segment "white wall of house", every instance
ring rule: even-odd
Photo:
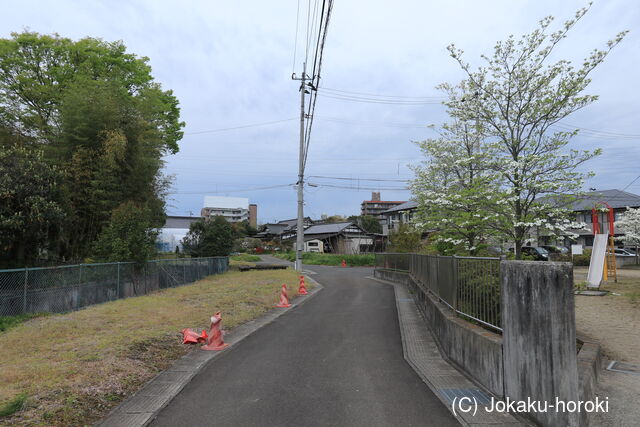
[[[324,253],[324,245],[323,241],[316,239],[305,241],[304,244],[303,252],[311,252]],[[296,248],[297,243],[293,243],[293,251],[297,250]]]

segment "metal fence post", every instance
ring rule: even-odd
[[[186,284],[186,257],[183,263],[183,285]]]
[[[120,262],[117,262],[117,278],[116,295],[116,299],[119,299],[120,297]]]
[[[28,277],[28,268],[26,267],[25,266],[24,279],[23,301],[23,314],[27,314],[27,297]]]
[[[457,305],[458,300],[457,296],[458,294],[457,289],[458,291],[458,259],[456,255],[452,255],[452,270],[453,292],[453,304],[454,310],[458,310],[458,303]]]

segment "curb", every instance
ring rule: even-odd
[[[319,282],[305,275],[307,281],[314,283],[314,287],[307,295],[295,297],[295,303],[288,308],[277,310],[273,309],[261,316],[236,327],[228,332],[225,338],[230,345],[227,349],[213,352],[194,349],[177,361],[168,369],[160,373],[146,384],[139,390],[111,411],[106,417],[94,424],[95,427],[143,427],[153,421],[160,411],[171,402],[190,381],[211,361],[233,350],[243,340],[289,311],[301,306],[318,293],[324,288]]]

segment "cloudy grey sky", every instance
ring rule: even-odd
[[[167,158],[166,172],[176,176],[167,212],[180,215],[199,214],[205,194],[248,197],[259,206],[259,222],[295,217],[296,199],[294,187],[254,190],[258,188],[295,183],[297,170],[299,97],[298,84],[290,79],[292,71],[301,72],[304,27],[301,21],[296,63],[294,59],[297,1],[107,0],[35,0],[3,1],[0,19],[1,37],[26,29],[78,39],[87,36],[123,41],[131,52],[149,57],[155,78],[166,88],[173,90],[180,101],[183,119],[187,123],[179,154]],[[555,15],[557,27],[586,1],[514,0],[389,1],[337,0],[333,10],[324,57],[321,88],[406,97],[437,97],[436,84],[459,81],[464,77],[445,49],[452,41],[466,52],[466,60],[477,67],[482,53],[490,54],[495,41],[532,31],[541,17]],[[577,61],[624,29],[632,31],[593,74],[589,93],[601,95],[599,101],[564,121],[587,130],[573,141],[571,146],[588,149],[601,147],[605,153],[587,166],[597,174],[586,186],[600,189],[623,188],[640,174],[640,78],[640,3],[633,0],[596,0],[589,13],[558,48],[558,56]],[[412,178],[408,165],[421,160],[414,142],[434,135],[425,126],[445,121],[444,108],[436,102],[409,105],[351,102],[319,95],[306,175],[398,180]],[[323,214],[358,214],[361,200],[370,199],[371,187],[378,187],[386,200],[408,200],[410,193],[398,189],[402,182],[346,181],[308,178],[319,186],[306,189],[306,214],[317,217]],[[203,132],[266,122],[278,122],[268,125],[213,132]],[[640,194],[640,179],[627,189]],[[308,0],[300,0],[302,22]],[[326,185],[353,186],[347,190]]]

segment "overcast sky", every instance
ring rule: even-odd
[[[307,1],[300,0],[300,19],[297,50],[295,41],[297,1],[194,1],[3,0],[0,18],[1,37],[26,29],[78,39],[87,36],[123,41],[130,52],[149,57],[155,78],[178,97],[186,127],[179,154],[167,158],[166,173],[176,175],[167,213],[177,215],[199,214],[205,194],[244,197],[257,204],[260,223],[296,216],[296,196],[294,188],[254,189],[295,183],[297,173],[299,98],[298,83],[291,80],[292,71],[301,72]],[[545,15],[556,16],[555,29],[587,2],[537,0],[363,1],[337,0],[334,7],[327,38],[320,91],[324,88],[393,96],[418,97],[441,97],[435,86],[442,82],[458,83],[464,76],[445,48],[452,42],[465,51],[466,60],[475,66],[481,65],[480,53],[490,54],[495,41],[532,31]],[[640,174],[640,54],[640,3],[632,0],[599,0],[558,49],[557,57],[579,61],[623,29],[632,31],[593,74],[588,93],[600,95],[599,101],[565,120],[569,124],[587,129],[571,143],[572,147],[590,149],[601,147],[605,153],[586,166],[597,174],[586,186],[600,189],[623,188]],[[443,106],[435,102],[411,105],[353,102],[318,96],[306,175],[395,180],[412,178],[408,165],[421,160],[414,142],[434,135],[426,126],[446,121]],[[370,198],[370,186],[379,188],[384,200],[408,200],[410,192],[399,190],[403,182],[329,180],[311,177],[307,180],[320,186],[307,188],[305,213],[315,218],[323,214],[358,214],[361,201]],[[275,121],[269,125],[214,132],[203,132]],[[640,179],[627,189],[640,194]],[[353,186],[347,190],[326,185]]]

